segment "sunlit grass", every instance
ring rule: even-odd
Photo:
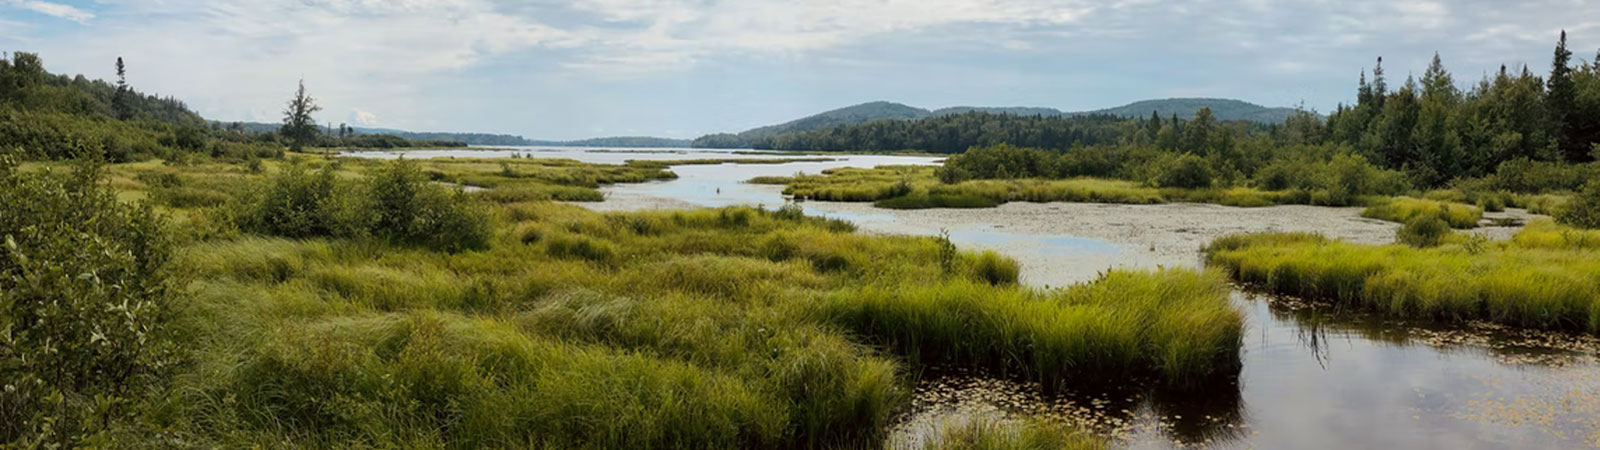
[[[418,162],[451,181],[487,181],[493,231],[488,249],[447,253],[370,239],[287,239],[227,231],[203,202],[178,202],[166,208],[177,218],[213,231],[192,235],[176,260],[189,296],[177,307],[176,330],[192,360],[176,377],[159,414],[146,419],[197,446],[340,446],[354,442],[383,447],[713,448],[880,447],[892,413],[907,403],[908,375],[925,363],[957,364],[1052,384],[1136,376],[1175,386],[1197,386],[1236,375],[1242,320],[1229,305],[1220,277],[1183,271],[1111,272],[1105,279],[1062,290],[1035,290],[1017,285],[1018,263],[999,254],[958,252],[950,259],[934,238],[857,235],[850,223],[782,211],[745,208],[609,213],[505,194],[538,183],[580,180],[536,175],[541,163],[514,165],[509,176],[497,162]],[[257,172],[233,165],[132,165],[112,168],[126,193],[159,192],[174,180],[144,172],[174,173],[177,186],[227,193],[283,171],[288,162],[268,161]],[[338,177],[363,178],[382,162],[307,160],[298,164],[336,164]],[[1058,442],[1026,429],[1023,435],[981,437],[1009,442]],[[611,169],[571,167],[568,174]]]
[[[1513,242],[1469,242],[1458,239],[1436,248],[1420,249],[1399,245],[1376,246],[1347,243],[1304,234],[1264,234],[1229,236],[1213,242],[1206,250],[1211,262],[1228,270],[1237,280],[1258,284],[1275,292],[1367,307],[1397,316],[1431,318],[1450,321],[1482,320],[1527,327],[1600,332],[1600,252],[1587,240],[1596,237],[1541,221],[1519,234]]]
[[[1297,189],[1273,191],[1245,187],[1192,189],[1151,187],[1132,181],[1092,178],[1050,179],[989,179],[961,181],[953,184],[940,183],[935,176],[935,168],[930,166],[882,166],[874,168],[841,168],[827,170],[817,175],[800,174],[787,177],[758,177],[747,181],[756,184],[786,184],[785,193],[798,199],[849,202],[875,202],[876,206],[895,209],[948,208],[983,208],[1011,202],[1067,202],[1133,204],[1155,204],[1175,202],[1206,203],[1242,207],[1258,207],[1288,204],[1323,204],[1315,193]],[[1359,198],[1356,203],[1372,203],[1383,199]]]
[[[1403,197],[1396,197],[1384,203],[1369,207],[1362,211],[1361,216],[1381,220],[1404,223],[1414,217],[1425,214],[1436,214],[1453,228],[1462,229],[1475,228],[1482,217],[1482,208],[1475,206],[1444,201]]]

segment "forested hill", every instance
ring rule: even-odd
[[[1212,113],[1221,121],[1245,121],[1279,125],[1296,112],[1296,108],[1278,107],[1267,107],[1234,99],[1196,98],[1173,98],[1167,99],[1141,101],[1118,107],[1074,114],[1076,115],[1089,114],[1111,115],[1122,117],[1148,117],[1153,111],[1162,117],[1176,116],[1183,119],[1190,119],[1194,117],[1195,112],[1202,108],[1210,108]]]
[[[928,110],[892,102],[876,101],[832,110],[784,123],[747,130],[736,134],[722,133],[703,136],[694,140],[693,147],[716,148],[742,148],[749,147],[751,142],[786,133],[810,131],[885,119],[918,119],[928,117],[933,113]]]
[[[471,145],[502,145],[506,146],[537,145],[537,143],[521,136],[514,135],[483,133],[441,132],[414,132],[400,130],[356,127],[357,133],[372,134],[383,134],[399,136],[407,139],[418,140],[462,142]]]
[[[647,148],[684,148],[690,146],[691,140],[687,139],[681,139],[641,136],[621,136],[617,137],[604,137],[570,141],[557,141],[556,145],[580,147],[624,147]]]
[[[1174,98],[1142,101],[1118,107],[1082,112],[1068,112],[1046,107],[983,107],[961,106],[930,110],[892,102],[878,101],[832,110],[781,124],[756,128],[735,134],[729,133],[712,134],[696,139],[692,146],[712,148],[734,148],[751,147],[783,134],[814,131],[887,119],[913,120],[961,115],[971,113],[1000,114],[1020,116],[1059,117],[1091,116],[1148,117],[1153,111],[1164,117],[1176,116],[1181,119],[1191,119],[1200,108],[1210,108],[1217,119],[1224,121],[1244,121],[1271,124],[1281,123],[1296,111],[1292,108],[1271,108],[1233,99],[1191,98]]]

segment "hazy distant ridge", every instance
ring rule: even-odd
[[[1184,119],[1192,118],[1195,112],[1208,106],[1220,121],[1248,121],[1266,123],[1280,123],[1295,112],[1295,108],[1267,107],[1239,100],[1207,98],[1173,98],[1141,101],[1122,106],[1091,111],[1068,112],[1046,107],[987,107],[959,106],[930,110],[887,101],[875,101],[832,110],[779,124],[755,128],[734,134],[730,133],[710,134],[694,140],[696,147],[744,147],[754,140],[792,132],[810,131],[887,119],[900,119],[911,120],[976,112],[1007,114],[1023,116],[1071,116],[1101,114],[1129,117],[1146,117],[1155,112],[1164,118],[1175,115]]]

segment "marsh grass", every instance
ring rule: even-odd
[[[188,360],[148,401],[149,414],[138,418],[150,446],[280,447],[851,448],[882,446],[891,413],[907,403],[908,376],[925,362],[995,368],[1016,377],[1061,383],[1146,375],[1171,385],[1196,386],[1237,373],[1241,322],[1219,277],[1182,271],[1113,272],[1104,279],[1064,290],[1036,290],[1018,286],[1019,265],[999,254],[961,252],[930,238],[862,235],[849,222],[805,216],[798,207],[599,213],[565,203],[507,198],[487,204],[487,245],[448,251],[395,239],[327,234],[284,236],[212,221],[225,206],[167,206],[174,219],[211,231],[189,235],[173,263],[184,285],[169,331]],[[113,167],[111,184],[134,194],[172,188],[141,183],[133,173],[156,170],[177,173],[181,187],[233,194],[300,170],[298,185],[319,194],[320,186],[419,176],[385,171],[383,162],[347,160],[339,164],[291,155],[291,161],[262,160],[262,171],[201,161],[181,166],[138,164]],[[425,180],[487,181],[491,188],[589,180],[574,174],[645,170],[546,163],[429,160],[416,167]],[[405,192],[388,192],[383,205],[407,204]],[[1055,442],[1036,435],[1025,442]]]
[[[1396,197],[1384,203],[1372,206],[1363,210],[1361,215],[1365,217],[1394,222],[1407,223],[1417,216],[1433,215],[1445,221],[1451,228],[1462,229],[1475,228],[1482,217],[1483,209],[1475,206],[1444,201],[1403,197]]]
[[[1073,202],[1127,204],[1155,204],[1173,202],[1207,203],[1241,207],[1259,207],[1288,204],[1338,205],[1376,203],[1383,199],[1359,196],[1336,203],[1326,192],[1299,189],[1263,190],[1247,187],[1157,188],[1129,181],[1094,178],[1045,179],[1032,178],[967,180],[944,184],[937,177],[939,168],[928,166],[882,166],[875,168],[842,168],[826,170],[820,175],[799,174],[789,177],[758,177],[747,182],[762,184],[785,184],[784,193],[799,199],[852,202],[874,202],[878,207],[898,209],[949,208],[983,208],[1011,202]]]
[[[1096,450],[1108,448],[1107,442],[1061,424],[1039,420],[995,420],[974,418],[963,424],[956,424],[949,426],[923,446],[915,448],[903,443],[893,448],[901,450],[1038,450],[1048,449],[1071,450]]]
[[[1480,320],[1534,328],[1600,332],[1600,283],[1600,255],[1589,239],[1599,237],[1541,220],[1519,234],[1512,242],[1471,242],[1449,239],[1437,248],[1421,249],[1398,245],[1374,246],[1347,243],[1304,234],[1261,234],[1229,236],[1214,241],[1205,250],[1210,262],[1225,269],[1238,280],[1259,285],[1274,292],[1366,307],[1392,315],[1453,321]]]

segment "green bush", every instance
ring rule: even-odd
[[[12,155],[0,154],[0,283],[0,373],[0,447],[43,448],[101,443],[114,422],[124,419],[129,404],[172,363],[171,347],[163,328],[172,294],[167,282],[171,243],[161,229],[161,222],[148,206],[130,206],[116,201],[115,192],[101,184],[101,168],[85,162],[68,175],[50,171],[19,173]]]
[[[453,190],[430,182],[413,162],[401,159],[378,170],[369,183],[367,206],[372,223],[371,228],[374,235],[396,242],[450,252],[487,248],[492,234],[488,212],[485,206],[459,190]]]
[[[1421,248],[1433,247],[1439,245],[1443,238],[1450,233],[1450,227],[1437,213],[1429,212],[1416,215],[1406,220],[1405,224],[1397,231],[1396,238],[1397,242],[1414,247]]]
[[[441,251],[454,252],[487,248],[492,234],[488,208],[467,194],[433,183],[412,162],[401,160],[380,167],[365,184],[340,180],[331,165],[312,173],[298,165],[292,166],[257,190],[249,193],[230,211],[241,230],[249,232],[295,238],[328,237],[350,238],[375,237],[399,244],[424,247]]]
[[[1156,184],[1160,187],[1193,188],[1204,188],[1212,185],[1215,174],[1205,160],[1198,156],[1190,154],[1184,154],[1166,162],[1155,178]]]
[[[292,165],[265,184],[246,194],[233,213],[241,230],[261,234],[297,238],[322,237],[352,237],[362,235],[366,230],[360,206],[349,193],[356,187],[339,179],[331,166],[312,173],[300,165]]]
[[[1560,223],[1580,228],[1591,229],[1600,229],[1600,180],[1589,182],[1580,193],[1574,195],[1557,211],[1556,220]]]

